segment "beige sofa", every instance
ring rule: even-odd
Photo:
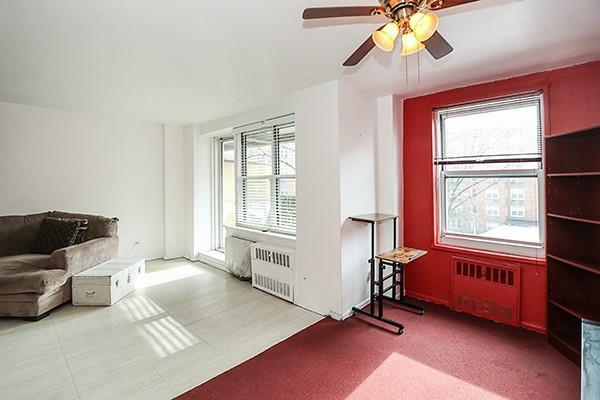
[[[115,257],[118,253],[117,218],[109,218],[98,216],[52,211],[38,214],[18,216],[0,216],[0,317],[21,317],[27,319],[38,320],[48,315],[49,311],[71,299],[71,276]],[[84,242],[57,250],[50,255],[36,254],[32,251],[41,223],[45,217],[88,219],[88,226]]]

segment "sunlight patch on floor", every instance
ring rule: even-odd
[[[158,316],[165,313],[165,311],[153,301],[148,298],[140,296],[131,296],[124,299],[117,303],[117,307],[121,310],[125,311],[131,321],[139,321]]]
[[[207,272],[192,264],[188,263],[182,263],[182,265],[177,266],[162,270],[151,272],[153,271],[147,271],[143,279],[140,279],[135,288],[145,288],[159,285],[192,277],[206,274]]]
[[[378,390],[378,397],[385,398],[426,399],[444,399],[453,398],[467,400],[471,399],[502,400],[506,398],[454,376],[426,365],[397,353],[393,353],[375,370],[349,395],[346,399],[361,399],[368,398],[374,387]]]
[[[190,333],[187,329],[173,318],[169,316],[148,322],[142,325],[138,330],[158,356],[162,358],[186,349],[200,342],[197,338]]]

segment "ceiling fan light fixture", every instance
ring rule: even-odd
[[[375,31],[372,36],[374,42],[378,48],[386,52],[390,52],[394,50],[394,45],[395,41],[399,34],[399,25],[395,22],[390,22],[383,27],[379,30]]]
[[[425,14],[421,13],[417,13],[412,15],[409,21],[409,25],[413,32],[416,39],[422,42],[427,40],[433,36],[437,29],[439,25],[439,17],[434,13],[429,13]]]
[[[425,47],[415,36],[413,32],[402,35],[402,47],[401,56],[407,56],[416,53],[424,49]]]

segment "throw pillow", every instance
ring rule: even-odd
[[[47,217],[42,221],[34,246],[35,253],[50,254],[56,250],[61,248],[68,247],[74,244],[79,230],[80,222],[76,220]]]
[[[77,221],[80,223],[77,235],[76,236],[75,243],[73,244],[78,244],[82,243],[86,240],[86,236],[88,227],[88,220],[86,219],[72,219]]]

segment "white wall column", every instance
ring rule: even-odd
[[[184,224],[185,217],[184,210],[184,159],[183,152],[184,148],[183,127],[179,125],[164,125],[163,137],[164,141],[164,223],[165,228],[164,237],[164,259],[170,259],[184,256],[185,235]]]
[[[377,127],[377,103],[376,99],[345,83],[339,82],[339,128],[340,180],[340,217],[341,241],[342,305],[340,319],[350,315],[352,306],[362,304],[369,299],[369,270],[367,262],[370,258],[370,225],[351,221],[348,217],[376,212],[375,195],[375,143]]]
[[[342,285],[341,281],[340,224],[340,169],[339,146],[339,103],[338,82],[335,81],[300,91],[295,95],[297,170],[296,176],[297,206],[296,273],[295,292],[296,304],[324,315],[341,313]]]
[[[391,95],[377,99],[377,119],[378,123],[375,152],[376,180],[376,207],[378,212],[399,215],[397,231],[398,235],[397,242],[403,244],[402,191],[401,172],[402,166],[402,110],[403,100],[397,96]],[[377,243],[378,247],[377,251],[384,251],[393,247],[393,232],[389,222],[378,227],[376,231],[378,239]]]

